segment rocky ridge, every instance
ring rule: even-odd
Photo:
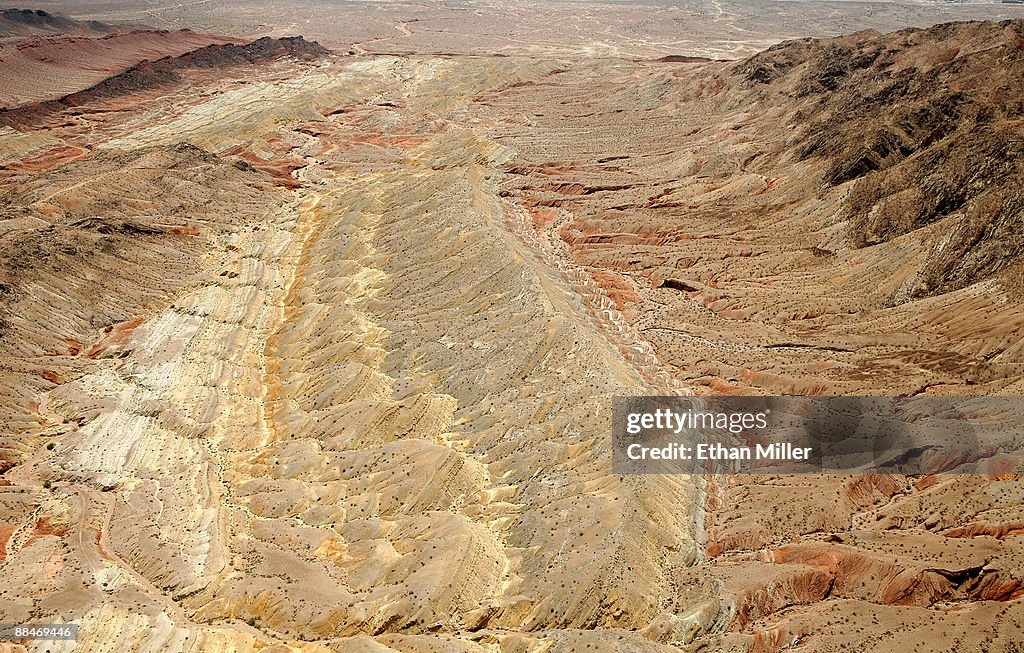
[[[68,108],[84,105],[105,98],[118,98],[134,93],[176,84],[183,82],[182,71],[192,69],[226,69],[234,66],[259,64],[286,57],[307,61],[322,57],[329,52],[318,44],[296,37],[271,38],[266,37],[244,44],[226,43],[209,45],[174,56],[168,56],[152,61],[145,60],[90,87],[64,96],[58,99],[12,109],[0,110],[0,124],[11,127],[27,125],[34,122],[42,122]]]

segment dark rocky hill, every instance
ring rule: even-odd
[[[79,21],[52,14],[42,10],[22,9],[12,8],[0,10],[0,37],[11,37],[61,33],[95,33],[102,34],[117,31],[116,27],[97,21]]]
[[[788,141],[800,160],[819,159],[826,163],[821,182],[824,189],[854,182],[842,211],[851,243],[858,247],[880,243],[948,218],[947,239],[930,254],[916,295],[923,296],[963,287],[1003,270],[1024,255],[1024,83],[1024,20],[999,22],[949,23],[926,29],[910,29],[886,35],[868,31],[837,39],[788,41],[739,63],[731,71],[769,103],[794,106],[793,122],[801,126]]]

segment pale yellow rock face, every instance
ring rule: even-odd
[[[9,127],[1,127],[0,132],[0,150],[1,154],[0,162],[6,162],[25,155],[48,145],[52,145],[57,141],[43,133],[33,132],[21,132]]]
[[[670,569],[687,567],[698,555],[695,509],[702,493],[699,478],[623,478],[611,473],[608,442],[611,395],[679,393],[657,357],[584,269],[563,262],[540,240],[520,208],[498,194],[498,167],[515,153],[489,137],[495,126],[468,115],[472,97],[547,75],[557,63],[373,58],[301,69],[215,94],[203,102],[131,116],[132,128],[100,144],[106,151],[129,152],[189,143],[218,154],[239,147],[266,159],[283,139],[302,160],[295,190],[276,191],[258,216],[202,226],[209,247],[179,292],[84,364],[73,364],[69,380],[42,395],[38,409],[57,442],[11,471],[24,520],[7,542],[5,568],[19,576],[5,593],[7,620],[45,613],[83,623],[76,651],[320,651],[555,651],[595,645],[602,650],[661,650],[636,632],[655,627],[684,634],[692,623],[715,619],[714,603],[689,615],[666,614],[660,598],[672,591]],[[57,535],[28,536],[41,518]]]

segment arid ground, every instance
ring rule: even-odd
[[[1021,451],[983,451],[984,475],[617,476],[610,465],[610,398],[619,394],[1024,395],[1024,6],[932,3],[226,3],[36,3],[48,12],[3,12],[0,35],[0,623],[79,623],[79,641],[0,643],[0,651],[225,651],[549,653],[712,651],[1020,651],[1024,640],[1024,484]]]

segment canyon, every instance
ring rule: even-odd
[[[1024,497],[1019,450],[988,452],[986,474],[618,475],[610,469],[610,398],[633,395],[1024,395],[1024,198],[1020,189],[1024,114],[1024,20],[979,21],[736,46],[624,54],[625,45],[573,54],[574,43],[489,51],[472,39],[457,53],[410,40],[402,52],[367,32],[333,42],[247,31],[209,14],[192,29],[154,29],[99,14],[73,18],[5,14],[0,70],[0,570],[0,622],[80,623],[79,641],[0,644],[10,650],[546,652],[1017,650],[1024,628]]]

